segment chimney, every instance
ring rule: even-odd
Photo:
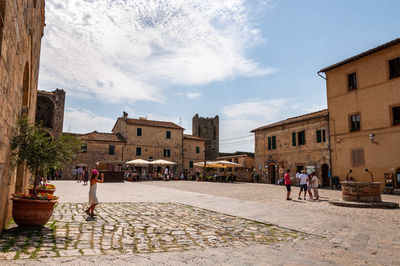
[[[123,114],[123,119],[126,120],[127,120],[128,116],[128,113],[124,111]]]

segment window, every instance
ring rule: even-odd
[[[108,154],[110,155],[114,155],[115,153],[115,146],[113,145],[109,145],[109,150]]]
[[[142,136],[142,128],[137,128],[137,136]]]
[[[276,148],[276,136],[270,136],[272,137],[268,137],[268,150],[275,150]]]
[[[317,143],[326,142],[326,135],[325,130],[317,130],[316,133]]]
[[[142,155],[141,150],[142,152],[141,147],[136,147],[136,156],[141,156]]]
[[[357,89],[357,81],[356,74],[355,72],[347,75],[348,81],[348,91],[349,91]]]
[[[292,132],[292,146],[296,146],[296,132]]]
[[[87,153],[87,145],[85,142],[81,147],[81,153]]]
[[[306,142],[305,137],[305,131],[302,131],[297,133],[298,137],[298,145],[305,145]]]
[[[169,139],[171,138],[171,131],[166,131],[166,138]]]
[[[200,147],[196,147],[196,153],[200,153]]]
[[[168,149],[164,149],[164,157],[170,157],[170,150]]]
[[[389,61],[389,79],[397,78],[400,77],[400,57],[393,59]]]
[[[350,132],[360,131],[360,114],[354,114],[356,115],[351,115],[350,118]]]
[[[363,149],[355,149],[351,150],[351,160],[352,166],[364,165],[362,164],[366,163],[364,161],[364,154]]]
[[[392,113],[393,125],[400,125],[400,106],[396,106],[398,107],[393,107],[392,109]]]
[[[191,168],[192,169],[194,165],[192,160],[191,162],[190,160],[189,164],[189,168]]]

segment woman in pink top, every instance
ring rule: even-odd
[[[291,189],[291,185],[292,181],[291,183],[290,172],[292,171],[288,170],[287,170],[286,174],[284,176],[284,180],[287,191],[287,196],[286,200],[293,200],[290,197]]]

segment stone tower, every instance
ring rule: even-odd
[[[205,154],[206,160],[216,160],[219,155],[219,116],[217,115],[212,118],[208,118],[200,117],[197,113],[192,119],[192,135],[200,137],[206,139],[205,147]]]
[[[44,128],[50,133],[50,135],[56,138],[62,134],[63,130],[64,104],[65,106],[65,91],[58,89],[52,92],[42,91],[38,91],[37,100],[35,123],[41,123]]]

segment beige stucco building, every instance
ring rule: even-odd
[[[205,153],[205,139],[196,136],[184,134],[183,145],[183,168],[185,169],[186,173],[187,176],[191,176],[194,175],[195,171],[194,167],[194,163],[204,161]]]
[[[278,122],[260,127],[251,131],[255,134],[255,173],[260,175],[261,182],[272,183],[277,183],[278,180],[283,177],[284,172],[289,169],[292,171],[292,175],[302,170],[315,171],[320,180],[320,184],[324,186],[330,186],[330,181],[328,176],[330,161],[329,143],[328,120],[329,118],[327,110],[320,111],[291,118]]]
[[[371,181],[370,175],[364,169],[368,169],[373,173],[376,181],[383,181],[384,173],[397,174],[399,182],[396,186],[400,186],[400,62],[400,38],[392,41],[325,68],[320,71],[325,73],[326,79],[328,107],[330,119],[330,132],[332,151],[332,165],[333,173],[343,181],[351,168],[353,172],[352,177],[357,181]]]
[[[253,156],[247,153],[243,153],[243,154],[232,155],[226,156],[221,156],[216,159],[221,160],[222,160],[240,164],[240,167],[234,167],[225,169],[227,170],[220,169],[220,172],[222,172],[228,176],[232,175],[236,177],[236,181],[243,182],[253,182],[253,176],[252,176],[254,169],[255,164],[254,158],[254,154]]]
[[[18,119],[21,115],[27,117],[29,122],[33,123],[35,118],[36,98],[38,81],[41,39],[43,37],[45,9],[44,10],[45,0],[20,0],[16,1],[6,0],[0,0],[0,232],[11,216],[11,208],[10,193],[26,191],[29,181],[28,171],[22,166],[17,167],[14,171],[10,167],[10,148],[9,143],[15,132],[15,127]]]

